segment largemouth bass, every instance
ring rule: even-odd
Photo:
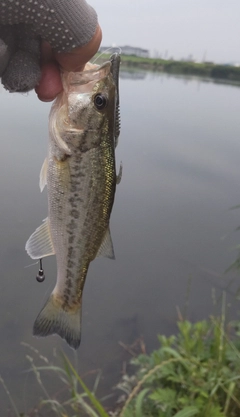
[[[48,196],[48,216],[30,237],[26,244],[26,250],[32,259],[38,259],[55,254],[57,263],[57,280],[54,290],[35,321],[33,332],[35,336],[45,336],[58,333],[70,346],[77,349],[81,338],[81,310],[83,289],[89,265],[94,258],[101,255],[114,259],[114,252],[109,227],[109,221],[114,199],[117,178],[115,166],[115,149],[119,133],[119,98],[118,83],[120,59],[119,54],[114,54],[109,61],[99,67],[88,64],[83,72],[63,74],[64,91],[57,97],[50,112],[49,123],[50,137],[48,155],[40,172],[40,190],[47,184]]]

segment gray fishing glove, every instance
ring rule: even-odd
[[[56,52],[67,52],[76,47],[80,47],[88,43],[92,38],[95,32],[98,23],[96,13],[92,7],[87,4],[85,0],[0,0],[0,77],[5,88],[11,92],[25,92],[31,90],[38,84],[41,75],[40,64],[40,44],[41,40],[46,40]]]

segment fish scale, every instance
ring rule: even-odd
[[[30,237],[26,245],[27,252],[34,259],[55,254],[57,265],[57,281],[52,293],[34,323],[34,335],[39,336],[57,334],[64,338],[70,346],[76,349],[80,345],[81,333],[81,315],[82,295],[89,264],[99,255],[115,258],[109,228],[109,222],[113,204],[117,179],[115,165],[115,148],[119,131],[119,112],[118,69],[121,60],[118,54],[114,54],[109,61],[99,67],[88,64],[88,69],[80,73],[63,74],[64,91],[56,100],[50,113],[49,124],[50,137],[48,157],[43,165],[40,176],[40,186],[42,190],[47,183],[48,197],[48,217],[44,222]]]

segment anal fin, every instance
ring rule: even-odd
[[[29,238],[27,242],[26,243],[25,248],[29,256],[33,259],[40,259],[47,256],[54,255],[55,253],[50,232],[49,223],[48,217],[43,221],[42,225],[37,228]]]
[[[116,184],[119,184],[121,182],[122,174],[122,169],[123,171],[122,165],[122,161],[120,164],[118,176],[117,174],[116,179]]]
[[[101,256],[106,257],[111,259],[115,259],[115,257],[113,245],[110,232],[110,229],[108,228],[101,244],[98,251],[96,256],[98,257]]]

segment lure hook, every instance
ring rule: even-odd
[[[45,279],[45,275],[44,271],[42,267],[42,259],[39,259],[40,265],[40,267],[38,273],[36,277],[36,280],[39,282],[43,282]]]

